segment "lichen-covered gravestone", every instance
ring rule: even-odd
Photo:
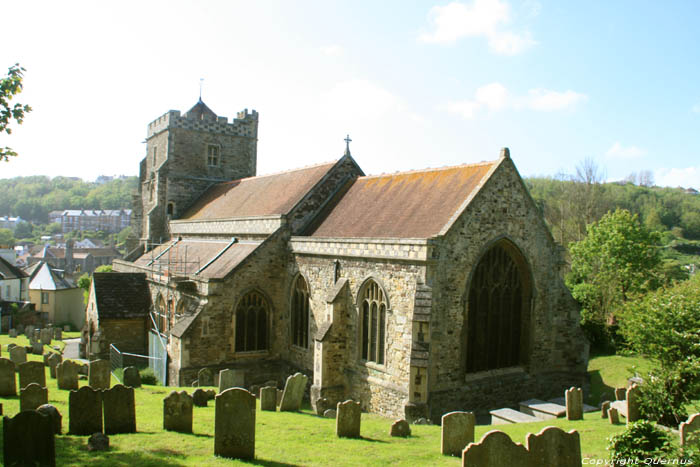
[[[45,404],[38,407],[36,411],[49,416],[51,418],[54,429],[54,434],[61,434],[62,430],[62,416],[56,407],[50,404]]]
[[[262,411],[276,411],[276,399],[277,391],[276,387],[271,386],[268,386],[260,388],[260,403]]]
[[[36,355],[43,355],[44,351],[44,346],[45,345],[40,342],[33,342],[32,345],[32,353]]]
[[[67,360],[58,364],[56,368],[57,380],[58,389],[69,390],[78,390],[78,375],[81,365],[71,360]]]
[[[45,368],[41,362],[37,361],[28,361],[17,366],[17,370],[19,375],[19,385],[21,389],[32,383],[36,383],[42,387],[46,387]]]
[[[572,430],[568,433],[557,427],[546,427],[537,434],[528,433],[526,443],[527,449],[530,454],[532,465],[545,466],[570,467],[581,467],[582,461],[579,432]]]
[[[76,435],[90,435],[97,432],[102,432],[102,424],[103,420],[102,407],[102,391],[95,390],[89,386],[84,386],[76,391],[74,390],[69,392],[69,433]]]
[[[11,361],[18,365],[27,361],[26,354],[26,348],[21,346],[16,346],[10,349],[10,357]]]
[[[141,387],[141,381],[140,374],[137,368],[132,366],[130,366],[123,369],[123,382],[124,386],[135,388]]]
[[[198,380],[198,386],[214,386],[214,375],[211,369],[207,368],[203,368],[199,370],[198,375],[197,382]]]
[[[31,410],[35,410],[40,406],[48,403],[48,392],[47,388],[39,386],[39,384],[31,383],[24,388],[20,389],[20,411]]]
[[[254,395],[242,388],[229,388],[215,397],[215,455],[230,458],[253,459],[255,455],[255,428],[256,404]]]
[[[334,407],[331,403],[327,398],[319,398],[312,404],[313,406],[315,411],[318,416],[323,416],[323,413],[327,410]]]
[[[626,416],[627,424],[637,421],[641,418],[640,405],[640,398],[641,398],[639,386],[635,384],[628,388],[626,393],[627,407],[627,414]]]
[[[5,416],[3,422],[3,438],[4,442],[3,463],[7,466],[55,466],[55,447],[54,428],[51,418],[47,415],[32,410],[20,412],[12,418]]]
[[[0,396],[6,397],[7,396],[16,396],[16,391],[15,364],[10,360],[5,358],[0,358]]]
[[[34,327],[33,325],[29,325],[25,327],[24,332],[27,339],[33,339],[34,333]]]
[[[42,345],[51,345],[51,343],[53,335],[53,329],[51,328],[45,328],[40,331],[40,341]]]
[[[583,420],[583,399],[582,390],[579,388],[571,387],[570,389],[565,391],[566,411],[568,421],[569,420]]]
[[[465,447],[470,443],[474,442],[474,429],[476,421],[474,413],[470,412],[456,411],[443,415],[441,421],[441,451],[442,455],[460,456]]]
[[[244,371],[235,369],[224,369],[219,372],[219,383],[218,387],[220,393],[230,388],[237,387],[243,387],[244,383]],[[204,386],[203,385],[200,381],[200,386]]]
[[[109,389],[102,392],[104,416],[104,430],[105,434],[132,433],[136,433],[135,407],[134,388],[118,384]]]
[[[297,373],[287,378],[280,405],[280,411],[300,411],[301,405],[308,380],[307,376],[301,373]]]
[[[56,368],[58,364],[62,362],[62,355],[53,352],[48,355],[47,361],[49,368],[50,377],[56,379],[57,375],[56,374]]]
[[[493,430],[486,433],[478,443],[471,443],[464,450],[462,454],[462,467],[532,467],[530,454],[526,448],[520,443],[514,443],[506,433],[497,430]]]
[[[390,437],[408,437],[411,435],[411,431],[409,423],[405,419],[396,420],[391,426],[390,431]]]
[[[99,359],[89,362],[88,375],[89,385],[95,389],[108,389],[110,386],[111,373],[110,372],[111,368],[110,361]]]
[[[336,433],[338,437],[353,438],[360,438],[361,418],[361,410],[359,402],[348,400],[344,402],[340,402],[337,404],[336,427]]]
[[[200,388],[198,388],[193,392],[192,396],[194,405],[200,407],[207,407],[207,403],[209,399],[208,393]]]
[[[692,433],[700,430],[700,414],[696,413],[689,417],[688,421],[680,423],[680,445],[683,446],[687,445],[691,434]]]
[[[163,426],[165,430],[185,433],[192,433],[193,413],[193,398],[184,391],[180,392],[172,391],[164,400],[164,411]]]

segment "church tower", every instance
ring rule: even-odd
[[[133,224],[142,244],[149,242],[160,243],[169,238],[168,221],[177,218],[212,184],[256,175],[258,114],[254,109],[250,114],[247,109],[238,113],[237,117],[230,123],[226,117],[218,117],[201,99],[182,116],[179,111],[171,110],[148,125],[146,144],[146,157],[140,162],[140,177],[139,192],[135,199]]]

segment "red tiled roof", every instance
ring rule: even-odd
[[[322,222],[316,227],[311,235],[315,237],[376,238],[427,238],[437,235],[474,191],[478,188],[489,172],[499,161],[400,173],[361,177],[356,180]]]
[[[337,162],[333,162],[281,173],[253,177],[221,183],[213,186],[202,195],[185,213],[181,218],[189,220],[229,218],[286,214],[311,190]]]

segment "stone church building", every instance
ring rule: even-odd
[[[321,396],[333,402],[353,398],[366,410],[395,417],[427,416],[435,420],[448,410],[491,410],[527,399],[561,395],[565,388],[585,382],[588,346],[579,326],[579,309],[560,278],[561,254],[505,147],[495,161],[366,177],[347,149],[341,158],[327,163],[269,175],[256,176],[257,113],[240,112],[233,121],[218,116],[200,101],[186,114],[170,111],[148,125],[147,154],[140,167],[140,190],[134,215],[141,240],[140,251],[114,263],[116,272],[143,273],[152,297],[151,333],[159,333],[167,344],[169,384],[189,386],[202,368],[241,370],[247,387],[275,379],[280,385],[293,370],[309,374],[312,405]],[[93,319],[86,329],[95,333],[100,325]]]

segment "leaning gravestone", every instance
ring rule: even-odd
[[[209,399],[208,393],[200,388],[198,388],[193,392],[192,397],[194,405],[200,407],[206,407]]]
[[[62,355],[52,352],[48,356],[47,361],[49,368],[50,377],[55,379],[57,377],[56,372],[56,368],[58,364],[62,362]]]
[[[132,366],[130,366],[123,369],[123,382],[124,386],[128,386],[134,388],[141,387],[141,381],[140,374],[137,368]]]
[[[520,443],[514,443],[506,433],[496,430],[492,430],[485,434],[478,443],[471,443],[464,450],[462,454],[462,467],[530,467],[532,465],[530,454],[526,448]]]
[[[361,410],[359,402],[348,400],[337,404],[336,427],[336,434],[338,437],[353,438],[360,438],[361,418]]]
[[[619,424],[619,416],[618,411],[615,407],[610,407],[608,411],[608,417],[611,424],[615,425]]]
[[[277,391],[276,387],[271,386],[267,386],[260,389],[260,401],[261,411],[276,411],[276,395]]]
[[[104,429],[105,434],[130,433],[136,433],[135,409],[134,388],[118,384],[109,389],[103,391]]]
[[[475,415],[471,412],[455,411],[446,414],[442,416],[441,441],[441,451],[442,455],[460,456],[465,447],[470,443],[474,442]]]
[[[78,374],[81,365],[71,360],[67,360],[58,364],[56,368],[57,384],[59,389],[68,390],[78,390]]]
[[[601,405],[601,418],[606,419],[604,418],[608,418],[608,411],[610,407],[610,401],[603,401]]]
[[[19,385],[21,389],[32,383],[36,383],[42,387],[46,387],[45,368],[41,362],[37,361],[28,361],[17,366],[17,370],[19,374]]]
[[[69,396],[69,433],[76,435],[90,435],[97,432],[102,432],[103,413],[102,412],[102,391],[95,390],[89,386],[84,386],[79,389],[70,391]]]
[[[180,392],[172,391],[164,400],[164,411],[163,426],[165,430],[185,433],[192,433],[193,415],[193,398],[184,391]]]
[[[40,342],[44,345],[51,345],[51,343],[53,335],[53,330],[50,328],[45,328],[41,330],[40,335]]]
[[[25,347],[19,346],[14,346],[10,351],[10,359],[17,365],[18,365],[27,361],[26,355],[26,351]]]
[[[215,397],[215,455],[230,458],[251,459],[255,458],[255,429],[256,403],[254,395],[242,388],[229,388]]]
[[[11,360],[4,358],[0,358],[0,396],[6,397],[7,396],[16,396],[16,390],[15,365]]]
[[[532,465],[543,466],[572,467],[580,467],[582,464],[580,440],[579,432],[572,430],[568,433],[557,427],[550,427],[543,428],[537,435],[530,433],[527,435],[526,442],[527,449],[530,454]]]
[[[3,463],[7,466],[55,466],[55,447],[54,428],[50,416],[32,410],[20,412],[12,418],[5,416],[3,422],[3,436],[4,444]]]
[[[566,411],[568,421],[569,420],[583,420],[583,401],[582,390],[579,388],[571,387],[570,389],[565,391]]]
[[[408,437],[411,435],[411,431],[409,423],[405,419],[396,420],[391,426],[390,431],[390,437]]]
[[[640,388],[635,384],[628,388],[626,394],[627,406],[627,412],[626,416],[627,424],[637,421],[641,418],[640,405]]]
[[[198,380],[198,386],[214,386],[214,376],[212,370],[208,368],[203,368],[199,370],[198,375],[197,382]]]
[[[244,383],[244,370],[228,369],[224,369],[219,372],[219,385],[218,383],[219,393],[221,393],[229,388],[238,387],[243,387]],[[200,381],[200,386],[205,386]]]
[[[50,404],[45,404],[40,406],[35,410],[38,412],[47,415],[51,418],[54,429],[54,434],[61,434],[62,430],[62,416],[56,407]]]
[[[699,430],[700,430],[700,414],[696,413],[689,417],[688,421],[680,423],[680,445],[683,446],[689,444],[690,434]]]
[[[107,389],[110,387],[111,371],[110,373],[111,368],[110,361],[100,359],[89,362],[88,377],[89,384],[92,388],[101,390],[102,389]]]
[[[297,373],[287,378],[284,390],[280,404],[280,411],[300,411],[302,401],[308,378],[307,376],[301,373]]]
[[[20,411],[31,410],[35,410],[40,406],[48,403],[48,388],[42,387],[35,383],[31,383],[20,390]]]

